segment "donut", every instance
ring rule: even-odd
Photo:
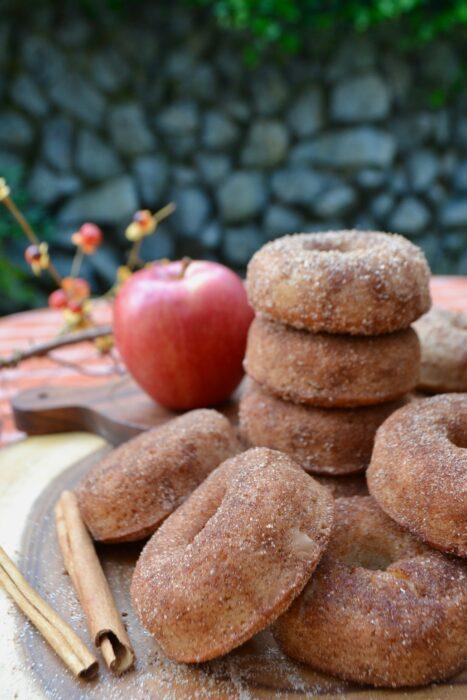
[[[384,511],[401,525],[437,549],[463,557],[467,557],[467,394],[444,394],[410,404],[393,413],[377,431],[370,465],[367,474],[369,490]]]
[[[145,547],[137,563],[131,586],[132,601],[141,622],[154,636],[166,655],[171,659],[188,663],[204,661],[224,654],[238,646],[268,625],[283,612],[303,588],[317,564],[329,539],[333,518],[333,500],[329,492],[308,475],[287,455],[264,448],[254,448],[228,460],[211,474],[179,509],[167,519]]]
[[[142,539],[153,533],[161,522],[187,498],[203,479],[222,462],[240,451],[240,445],[235,433],[228,420],[215,410],[200,409],[189,412],[130,440],[114,450],[93,467],[77,488],[77,495],[81,514],[94,539],[104,542],[122,542]]]
[[[450,311],[445,309],[434,307],[417,321],[414,326],[420,340],[422,353],[419,386],[421,390],[433,393],[456,392],[467,392],[467,313]]]
[[[364,473],[355,473],[339,476],[334,476],[312,475],[319,483],[330,491],[334,498],[348,497],[353,496],[368,496],[369,493]]]
[[[351,409],[331,409],[310,407],[286,402],[268,393],[258,383],[250,382],[240,402],[240,436],[250,445],[269,447],[290,454],[305,470],[315,473],[335,475],[357,472],[366,469],[370,461],[374,438],[377,429],[390,414],[403,405],[402,401],[381,404],[374,406]]]
[[[327,334],[314,334],[288,327],[257,315],[250,327],[244,366],[247,374],[272,393],[292,402],[323,407],[349,407],[370,405],[387,402],[401,397],[415,386],[418,380],[420,353],[419,343],[416,333],[410,328],[383,336],[370,337],[342,336]]]
[[[447,678],[462,670],[467,663],[467,568],[464,562],[450,558],[429,548],[401,528],[382,512],[372,498],[355,496],[336,500],[335,524],[328,548],[310,582],[284,615],[276,621],[273,633],[283,651],[291,657],[307,664],[320,671],[354,682],[386,687],[417,686]]]
[[[247,272],[247,291],[250,302],[254,309],[278,321],[314,332],[360,335],[379,335],[404,329],[429,309],[431,304],[429,286],[430,271],[424,255],[420,249],[401,236],[379,232],[349,231],[337,231],[324,233],[303,233],[282,237],[266,244],[251,259]]]

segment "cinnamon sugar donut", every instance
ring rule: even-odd
[[[352,409],[330,409],[310,407],[286,402],[271,395],[254,382],[250,382],[247,389],[240,402],[240,434],[249,445],[263,446],[279,450],[289,454],[309,472],[339,475],[364,470],[369,465],[376,430],[392,412],[403,405],[402,401]]]
[[[189,663],[207,660],[226,653],[244,642],[282,613],[307,582],[329,539],[333,517],[333,500],[330,494],[285,454],[257,447],[227,461],[211,474],[179,509],[167,519],[145,547],[136,566],[131,588],[133,604],[143,624],[154,636],[169,658]]]
[[[292,402],[324,407],[349,407],[370,405],[391,401],[410,391],[418,381],[420,354],[419,342],[416,333],[411,328],[384,336],[366,337],[314,334],[291,328],[259,316],[254,319],[250,327],[244,364],[247,373],[274,394]]]
[[[164,518],[177,508],[208,474],[227,458],[241,451],[234,431],[227,419],[216,411],[200,409],[189,412],[168,422],[161,426],[147,431],[118,447],[91,469],[79,486],[77,492],[80,510],[84,520],[95,540],[106,542],[118,542],[139,540],[153,533]]]
[[[275,623],[274,634],[285,653],[322,671],[354,682],[386,687],[415,686],[447,678],[462,670],[467,663],[467,569],[464,562],[447,557],[421,543],[386,516],[371,498],[357,497],[336,499],[336,516],[330,543],[311,581],[285,614]]]
[[[412,403],[396,411],[377,431],[371,462],[367,474],[369,490],[384,511],[400,524],[433,546],[445,552],[467,557],[467,394],[445,394]]]
[[[365,335],[376,335],[393,332],[405,328],[430,308],[429,268],[424,255],[420,249],[401,236],[378,232],[338,231],[323,233],[305,233],[282,237],[267,244],[255,254],[248,265],[247,290],[250,302],[255,309],[278,321],[314,332]]]
[[[422,355],[419,388],[425,391],[435,393],[467,391],[467,313],[450,311],[445,309],[434,307],[428,313],[418,320],[414,326],[421,343]]]

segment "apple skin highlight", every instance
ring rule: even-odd
[[[215,405],[229,398],[243,377],[242,361],[244,356],[248,329],[253,318],[253,311],[248,303],[243,281],[230,269],[214,261],[184,261],[158,262],[136,273],[122,286],[115,300],[113,324],[116,344],[129,372],[144,391],[160,404],[173,410],[185,410]]]

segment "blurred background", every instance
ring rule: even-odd
[[[0,176],[7,179],[15,199],[41,239],[49,242],[55,264],[63,275],[68,273],[74,249],[69,236],[85,221],[97,222],[105,231],[105,243],[82,269],[97,294],[110,286],[129,246],[122,233],[137,208],[157,209],[173,199],[178,209],[141,248],[144,260],[185,255],[219,260],[240,271],[263,242],[286,233],[347,227],[374,228],[402,233],[424,248],[434,273],[467,275],[467,3],[463,0],[355,0],[343,3],[306,0],[176,0],[169,3],[154,0],[57,2],[0,0]],[[48,280],[34,278],[22,256],[27,243],[7,211],[0,208],[0,314],[46,304]]]

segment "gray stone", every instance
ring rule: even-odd
[[[186,49],[175,49],[169,54],[165,63],[165,72],[168,78],[173,79],[183,79],[188,74],[192,73],[194,62],[194,57],[193,53]]]
[[[130,71],[128,65],[117,52],[109,48],[105,48],[94,55],[91,60],[91,64],[92,78],[99,87],[106,92],[113,93],[120,90],[128,83],[130,76]]]
[[[57,30],[55,34],[59,41],[67,48],[71,47],[75,48],[83,46],[89,38],[91,34],[91,29],[89,24],[86,20],[82,13],[74,12],[72,13],[68,12]]]
[[[116,175],[122,171],[122,164],[111,148],[99,137],[94,132],[84,129],[79,132],[76,150],[76,165],[79,172],[86,177],[92,180],[103,180]]]
[[[273,175],[271,181],[272,189],[278,199],[287,204],[298,205],[309,208],[313,206],[314,201],[323,191],[329,184],[329,176],[325,174],[317,172],[305,167],[296,166],[277,171]]]
[[[183,135],[166,137],[165,142],[171,154],[176,158],[182,160],[192,156],[197,151],[198,143],[196,136],[191,134],[181,134]]]
[[[155,144],[155,140],[154,136],[148,128],[145,116],[140,106],[136,103],[129,102],[117,106],[113,108],[110,114],[109,121],[110,132],[114,143],[119,152],[128,156],[140,155],[152,150]]]
[[[263,67],[255,73],[249,82],[251,87],[252,96],[257,112],[262,115],[267,116],[273,115],[283,107],[288,97],[288,88],[283,76],[279,70],[273,67]]]
[[[434,183],[430,188],[425,194],[429,202],[433,204],[437,207],[441,204],[447,199],[448,195],[446,188],[440,183]]]
[[[330,110],[332,118],[339,122],[373,121],[383,119],[388,115],[390,108],[390,95],[386,84],[378,74],[374,73],[349,78],[337,84],[333,90],[331,96]]]
[[[181,101],[170,105],[163,110],[157,119],[158,126],[165,134],[170,135],[177,136],[181,134],[189,135],[196,131],[199,125],[199,113],[197,105],[193,102],[185,101]]]
[[[231,168],[231,162],[229,157],[223,154],[200,153],[197,157],[196,162],[202,177],[207,184],[214,186],[218,186],[221,181],[226,177]]]
[[[419,147],[428,141],[432,135],[433,131],[433,115],[426,112],[420,112],[404,117],[400,117],[394,120],[391,130],[397,141],[400,149],[409,151]]]
[[[13,83],[11,91],[11,96],[14,103],[36,117],[42,117],[47,113],[48,109],[47,103],[42,93],[30,76],[24,73],[16,77]]]
[[[241,267],[247,264],[250,259],[263,242],[261,234],[257,227],[250,225],[232,228],[228,228],[225,230],[222,249],[227,261],[234,266]]]
[[[29,34],[25,34],[21,46],[23,64],[28,73],[35,77],[37,81],[42,87],[49,88],[57,81],[62,80],[67,73],[67,67],[65,59],[62,53],[49,41],[44,37]]]
[[[19,113],[13,110],[6,110],[0,113],[0,145],[5,145],[11,148],[21,148],[30,145],[34,137],[34,132],[32,127],[28,120]]]
[[[88,219],[99,223],[118,224],[133,214],[138,207],[138,202],[134,185],[130,177],[125,175],[113,179],[71,198],[59,212],[59,221],[64,224],[76,224]]]
[[[431,218],[429,210],[420,199],[413,197],[406,197],[398,204],[390,219],[390,227],[392,231],[404,234],[414,234],[418,233],[426,228]]]
[[[458,198],[453,198],[446,202],[441,209],[440,214],[440,220],[442,225],[448,227],[456,227],[467,226],[467,197],[460,197]]]
[[[8,179],[11,175],[11,174],[15,175],[22,171],[22,161],[20,157],[16,154],[4,150],[0,150],[0,177],[5,177]]]
[[[325,218],[329,218],[343,215],[349,212],[354,206],[357,199],[356,194],[353,188],[345,184],[341,184],[332,187],[318,196],[314,202],[314,210],[317,215]]]
[[[185,96],[191,96],[199,100],[208,102],[215,101],[217,90],[217,80],[214,68],[209,63],[203,63],[196,66],[192,72],[187,74],[181,86],[181,94]]]
[[[372,201],[370,207],[372,215],[380,222],[386,221],[386,220],[390,213],[394,209],[395,200],[393,195],[387,192],[382,192]]]
[[[433,152],[425,149],[414,152],[409,158],[407,164],[408,179],[410,185],[415,192],[422,192],[429,188],[438,175],[439,169],[439,160]]]
[[[392,163],[396,149],[396,143],[391,133],[371,127],[362,126],[325,134],[310,143],[300,144],[302,148],[301,161],[336,168],[387,167]],[[299,159],[296,154],[295,159]]]
[[[221,217],[225,222],[232,223],[241,222],[251,218],[260,213],[266,202],[266,192],[262,176],[257,173],[242,171],[237,171],[229,176],[217,191],[217,198]]]
[[[389,187],[392,192],[397,195],[401,195],[407,193],[409,189],[407,175],[405,171],[398,167],[393,173],[389,181]]]
[[[251,116],[251,110],[248,103],[244,101],[237,99],[229,99],[224,103],[223,107],[227,114],[238,121],[243,123],[248,121]]]
[[[211,110],[205,115],[203,124],[202,135],[202,143],[206,148],[216,150],[221,150],[229,148],[238,138],[239,134],[239,130],[235,123],[218,111]]]
[[[111,287],[115,281],[116,270],[121,263],[116,252],[107,245],[102,245],[90,258],[90,265],[94,273],[105,282],[106,286]]]
[[[158,228],[156,233],[144,239],[141,250],[141,256],[144,261],[151,261],[166,258],[174,258],[175,254],[175,238],[164,227],[164,222]]]
[[[288,207],[285,207],[279,204],[273,204],[267,208],[263,223],[266,234],[268,238],[273,238],[284,235],[301,231],[303,223],[303,219],[298,212]]]
[[[467,191],[467,160],[463,160],[456,169],[454,175],[454,185],[457,190],[463,191]]]
[[[133,167],[138,191],[144,204],[154,206],[160,204],[168,184],[169,174],[169,168],[167,160],[163,155],[150,155],[138,157],[134,162]]]
[[[59,200],[75,193],[79,190],[81,184],[78,178],[69,174],[58,174],[54,172],[46,166],[38,164],[34,169],[28,182],[28,191],[34,201],[46,206],[54,204]]]
[[[393,96],[398,103],[403,103],[406,99],[408,95],[412,80],[411,69],[409,62],[402,60],[392,49],[384,58],[384,66],[386,75],[392,91]]]
[[[288,123],[294,134],[301,138],[310,136],[322,128],[324,121],[324,115],[323,94],[319,87],[315,86],[306,89],[294,102],[288,112],[287,119]]]
[[[48,163],[57,169],[62,170],[70,170],[72,163],[72,153],[73,127],[71,121],[66,118],[60,117],[56,117],[45,122],[42,137],[42,152],[43,156]]]
[[[172,177],[174,181],[177,186],[183,186],[192,185],[196,184],[198,180],[198,176],[197,171],[193,168],[182,165],[172,167]]]
[[[449,112],[446,108],[445,110],[439,110],[433,114],[433,135],[437,144],[442,146],[449,143],[452,133],[451,121]]]
[[[327,74],[328,78],[332,80],[338,80],[346,76],[367,70],[373,67],[376,61],[376,53],[375,48],[368,36],[356,36],[353,34],[339,44],[332,61],[328,69]]]
[[[456,136],[459,143],[467,143],[467,117],[460,117],[457,122],[456,127]]]
[[[176,210],[171,218],[173,225],[182,236],[191,237],[195,237],[207,220],[211,209],[211,204],[208,198],[200,188],[188,188],[179,191],[176,196]]]
[[[420,66],[424,77],[438,86],[449,86],[458,80],[461,76],[462,68],[460,61],[453,46],[446,42],[438,41],[430,45],[429,49],[425,53],[424,58]]]
[[[222,231],[219,225],[216,221],[212,221],[209,225],[203,227],[200,236],[200,240],[203,246],[211,250],[218,247],[221,241],[222,237]]]
[[[364,168],[357,174],[356,178],[356,182],[363,188],[369,190],[374,190],[379,188],[383,186],[386,181],[386,174],[384,171],[370,168]]]
[[[98,125],[102,119],[105,103],[102,94],[93,88],[90,83],[77,73],[68,73],[62,76],[50,86],[49,93],[52,100],[59,108],[69,113],[78,119],[90,125]]]
[[[242,164],[251,167],[272,167],[277,165],[283,161],[287,152],[289,140],[287,131],[281,122],[264,120],[256,122],[251,128],[248,134],[246,145],[242,152]]]

